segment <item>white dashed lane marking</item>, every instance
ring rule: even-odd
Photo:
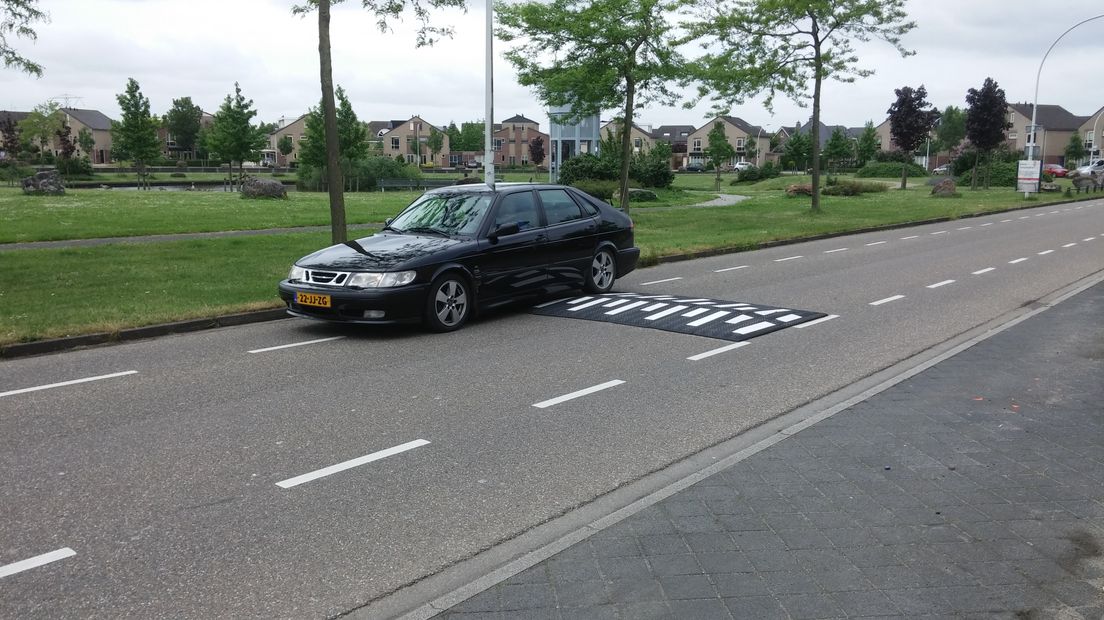
[[[885,241],[876,241],[878,242],[874,242],[865,244],[867,246],[873,246],[888,243]]]
[[[972,272],[972,275],[979,275],[990,272],[995,270],[996,269],[992,267],[988,267],[990,268],[987,268]]]
[[[1027,260],[1029,259],[1025,257],[1021,257],[1007,262],[1009,263],[1007,264],[1016,264]]]
[[[325,338],[282,345],[281,345],[258,349],[250,350],[247,352],[252,354],[273,351],[308,345],[337,340],[345,338],[345,335]]]
[[[826,251],[823,253],[834,253],[843,251],[847,251],[849,248],[844,247],[846,248],[839,248],[831,250]]]
[[[1077,245],[1076,241],[1072,243],[1069,243],[1062,246],[1060,247],[1065,248],[1069,248]]]
[[[698,361],[703,359],[748,345],[751,342],[745,341],[738,342],[688,357],[685,359],[692,361]]]
[[[546,408],[571,400],[594,393],[626,383],[622,380],[613,380],[550,399],[533,404],[532,406],[538,408]]]
[[[799,259],[804,257],[801,255],[796,255],[798,256],[793,256],[779,259],[775,259],[774,262],[782,262]]]
[[[1055,251],[1053,250],[1046,250],[1044,251],[1038,252],[1037,255],[1043,256],[1051,253]]]
[[[932,235],[934,235],[945,234],[949,232],[946,230],[941,230],[943,231],[938,231],[930,233]]]
[[[993,222],[988,222],[980,225],[982,227],[989,226],[993,225]]]
[[[915,239],[919,237],[919,235],[911,235],[913,236],[908,236],[900,238],[902,240],[906,240]]]
[[[897,295],[889,297],[869,303],[868,305],[877,306],[894,301],[901,299],[905,297],[905,295]]]
[[[947,280],[932,284],[927,286],[927,288],[932,289],[938,288],[944,286],[951,284],[955,282],[952,278],[951,280]]]
[[[413,441],[320,469],[276,483],[280,487],[286,489],[336,473],[398,454],[431,443],[423,438]]]
[[[137,374],[137,370],[133,370],[102,375],[55,383],[32,387],[0,392],[0,397],[10,396],[37,391],[55,388],[118,377],[135,374]]]
[[[740,265],[742,266],[731,267],[714,270],[714,273],[718,273],[737,270],[744,269],[748,267],[747,265]]]
[[[1,566],[0,567],[0,578],[6,577],[21,572],[76,555],[76,553],[70,548],[66,547],[47,553],[43,554],[24,560]]]

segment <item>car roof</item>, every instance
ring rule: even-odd
[[[426,194],[453,193],[482,193],[494,191],[498,192],[506,190],[531,189],[569,189],[567,185],[544,183],[506,182],[496,183],[494,189],[483,183],[477,183],[454,185],[433,189],[426,192]]]

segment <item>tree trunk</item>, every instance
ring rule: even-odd
[[[318,0],[319,18],[318,22],[320,70],[326,149],[327,173],[331,220],[331,237],[334,244],[343,243],[347,240],[346,219],[343,191],[342,172],[338,162],[339,154],[339,146],[336,122],[336,114],[333,85],[331,52],[329,31],[330,21],[330,0]]]
[[[991,171],[992,155],[989,151],[986,158],[986,167],[985,188],[986,190],[990,189],[991,181]]]
[[[820,213],[820,139],[819,132],[821,109],[821,95],[823,72],[823,63],[817,23],[814,18],[812,26],[814,41],[814,82],[813,105],[810,132],[811,144],[812,180],[811,213]]]
[[[631,152],[631,131],[633,124],[633,119],[635,88],[635,81],[630,71],[626,76],[626,100],[621,131],[621,143],[622,157],[619,183],[620,201],[620,207],[624,213],[628,214],[630,210],[629,204],[628,187]]]
[[[975,150],[975,166],[973,167],[971,181],[971,189],[976,191],[977,187],[977,171],[980,161],[980,151]]]
[[[907,162],[902,163],[902,173],[900,189],[902,190],[906,189],[907,181]]]

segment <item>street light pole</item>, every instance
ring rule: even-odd
[[[1098,19],[1104,18],[1104,13],[1081,21],[1073,25],[1060,35],[1050,46],[1041,61],[1037,72],[1031,122],[1028,128],[1030,140],[1027,146],[1029,152],[1028,157],[1028,161],[1035,162],[1035,136],[1037,129],[1036,125],[1039,85],[1042,68],[1049,54],[1061,39],[1067,34],[1076,28],[1090,21]],[[1029,193],[1025,191],[1025,199]]]
[[[495,184],[493,138],[493,0],[486,0],[486,59],[485,128],[484,135],[485,139],[484,160],[485,182],[493,191]]]
[[[761,126],[757,136],[756,143],[756,168],[760,167],[761,153],[761,148],[760,141],[763,129]]]

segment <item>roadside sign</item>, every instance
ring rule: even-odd
[[[1042,162],[1037,160],[1021,160],[1018,162],[1017,183],[1017,191],[1028,193],[1035,193],[1039,192],[1039,184],[1041,176],[1041,166]]]

